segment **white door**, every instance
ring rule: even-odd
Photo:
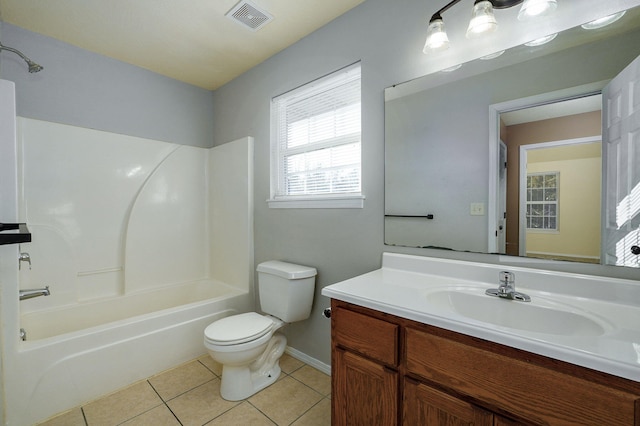
[[[640,57],[638,57],[607,85],[603,91],[603,167],[602,262],[608,264],[635,267],[640,267],[640,183]]]

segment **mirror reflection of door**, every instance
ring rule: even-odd
[[[603,114],[603,132],[605,176],[603,187],[605,191],[603,214],[603,242],[602,255],[606,264],[635,267],[640,267],[640,57],[638,57],[606,86],[603,92],[604,103]]]
[[[600,263],[600,192],[601,160],[600,153],[601,117],[601,95],[594,95],[510,112],[501,114],[500,138],[507,146],[506,213],[506,245],[504,254]],[[557,187],[550,187],[557,182]]]
[[[506,245],[503,254],[570,260],[640,268],[640,89],[640,60],[639,56],[604,88],[601,95],[593,95],[504,113],[500,114],[500,140],[507,146],[506,219]],[[602,133],[602,146],[585,146],[581,153],[575,154],[535,151],[555,142],[579,139],[583,142],[596,138]],[[582,236],[580,246],[567,247],[562,237],[566,231]],[[581,194],[587,187],[594,193],[601,194],[598,207]],[[584,163],[596,158],[602,165],[602,177],[595,168],[587,169]],[[593,222],[599,212],[600,229],[595,229]],[[545,182],[552,182],[558,186],[547,191]],[[596,241],[602,247],[597,254],[593,247]],[[598,182],[602,182],[602,190],[594,191]],[[503,197],[501,184],[498,196]],[[537,160],[531,161],[533,151]],[[497,226],[502,224],[499,216]]]

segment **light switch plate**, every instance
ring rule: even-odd
[[[471,203],[470,206],[470,214],[476,216],[484,216],[485,214],[485,204],[483,203]]]

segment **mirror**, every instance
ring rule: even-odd
[[[569,113],[543,112],[543,120],[560,120],[560,114],[568,115],[569,126],[543,141],[548,145],[523,147],[533,142],[500,145],[500,140],[519,133],[530,134],[533,126],[548,128],[548,121],[518,117],[532,106],[554,104],[561,100],[596,99],[606,84],[640,54],[640,8],[634,8],[615,24],[596,31],[587,31],[579,27],[560,33],[550,45],[534,47],[519,46],[494,59],[473,61],[450,73],[439,72],[387,88],[385,92],[385,244],[390,245],[487,253],[497,253],[603,264],[600,248],[601,195],[598,168],[601,130],[599,108],[594,109],[592,105]],[[550,158],[541,148],[549,148],[562,158],[572,155],[574,160],[586,160],[591,168],[582,170],[574,179],[561,170],[545,170],[539,165],[559,160]],[[545,247],[539,239],[559,234],[565,235],[567,244],[584,245],[577,237],[588,235],[591,248],[583,253],[574,249],[559,250],[561,244],[556,241]],[[562,210],[570,204],[566,197],[575,198],[582,182],[581,190],[591,197],[579,200],[584,209]],[[583,217],[585,211],[591,212],[590,225],[580,225],[572,236],[566,237],[568,225]],[[543,185],[555,181],[550,172],[559,172],[558,200],[553,208],[554,189]],[[579,146],[578,153],[568,154],[569,147],[549,146],[549,141]],[[518,178],[522,157],[527,158],[523,175],[530,175],[528,189],[526,177]],[[591,125],[575,124],[581,113],[589,116]],[[577,181],[568,189],[563,186],[573,179]],[[514,192],[506,188],[514,185],[518,189]]]

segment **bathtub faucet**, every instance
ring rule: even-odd
[[[19,300],[24,300],[41,296],[48,296],[50,295],[49,286],[44,287],[46,288],[40,289],[30,289],[20,290],[19,293]]]

